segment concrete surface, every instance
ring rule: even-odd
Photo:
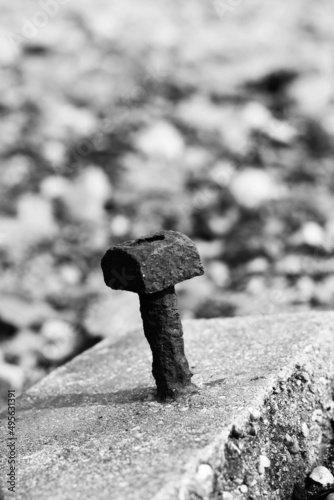
[[[249,421],[250,412],[262,407],[265,400],[279,383],[293,374],[297,367],[321,364],[332,375],[334,313],[305,313],[274,316],[203,320],[191,320],[184,322],[186,354],[194,374],[193,379],[199,391],[173,404],[159,404],[154,399],[154,382],[150,372],[151,355],[142,331],[133,331],[124,339],[114,344],[107,339],[48,376],[17,400],[19,468],[16,498],[27,500],[85,499],[134,500],[208,499],[214,488],[215,474],[224,464],[225,458],[224,448],[233,424],[240,427]],[[7,412],[1,412],[1,447],[5,445]],[[6,461],[2,458],[2,482],[6,471]]]

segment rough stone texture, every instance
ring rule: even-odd
[[[103,258],[101,263],[106,285],[117,290],[121,289],[141,294],[158,292],[183,281],[203,274],[204,272],[195,244],[184,234],[174,231],[161,231],[142,238],[121,243],[108,250]]]
[[[177,297],[173,285],[165,290],[152,294],[140,294],[140,308],[143,321],[144,331],[152,351],[153,358],[152,373],[156,381],[158,398],[163,401],[167,398],[174,399],[191,384],[191,372],[184,351],[183,331],[178,309]]]
[[[263,421],[264,403],[284,381],[293,378],[298,388],[306,376],[301,367],[310,366],[316,377],[319,369],[329,377],[333,375],[333,313],[310,313],[288,315],[188,321],[184,323],[184,334],[194,382],[199,388],[197,393],[187,395],[172,404],[160,404],[153,399],[154,387],[150,372],[150,351],[142,331],[133,331],[123,340],[114,344],[106,340],[54,372],[17,400],[19,458],[18,499],[50,500],[85,499],[150,500],[183,500],[218,498],[217,485],[222,489],[225,483],[220,476],[231,459],[226,444],[231,447],[230,454],[241,455],[241,450],[230,439],[232,429],[241,436],[250,421],[256,432],[256,425],[271,427]],[[283,414],[289,410],[289,391],[279,409]],[[310,403],[318,403],[319,395],[313,387],[309,392]],[[265,454],[273,463],[273,457],[265,450],[259,449],[258,456]],[[255,498],[280,498],[266,491],[266,496],[259,495]],[[246,498],[241,491],[230,498]],[[6,413],[1,413],[2,423],[6,424]],[[298,406],[291,413],[298,414]],[[250,477],[247,484],[253,484]]]

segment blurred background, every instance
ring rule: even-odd
[[[258,315],[331,308],[334,297],[334,144],[334,4],[329,0],[280,0],[205,0],[143,0],[61,0],[0,2],[0,406],[8,388],[21,392],[57,366],[107,336],[117,339],[140,321],[137,295],[124,292],[111,292],[103,282],[99,260],[110,245],[162,229],[181,230],[196,242],[207,274],[177,286],[182,318],[209,318],[219,316]]]

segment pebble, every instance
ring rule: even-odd
[[[243,483],[243,479],[241,478],[236,478],[234,481],[234,483],[238,485],[239,486],[241,486]]]
[[[265,473],[265,469],[270,467],[271,461],[270,463],[270,459],[266,456],[264,455],[260,455],[259,460],[258,471],[261,475]]]
[[[268,271],[269,267],[269,263],[268,263],[267,259],[266,259],[262,257],[257,257],[251,261],[247,264],[246,269],[247,273],[252,274],[262,274]]]
[[[278,404],[274,401],[273,403],[272,401],[271,407],[271,411],[272,413],[276,413],[278,410]]]
[[[222,262],[216,261],[209,263],[207,270],[208,274],[213,282],[214,282],[216,286],[221,287],[228,286],[230,279],[230,274],[227,265]]]
[[[292,439],[292,443],[289,445],[289,449],[290,453],[295,454],[299,453],[300,449],[298,441],[296,437],[294,436]]]
[[[334,493],[332,493],[328,495],[325,500],[334,500]]]
[[[41,182],[40,186],[40,190],[43,196],[44,197],[51,200],[63,197],[67,192],[70,188],[71,184],[68,180],[62,177],[54,175],[55,176],[48,176]]]
[[[315,421],[319,423],[322,423],[323,415],[322,410],[320,409],[315,409],[312,415],[312,421]]]
[[[309,429],[306,423],[304,421],[301,427],[301,430],[303,435],[305,438],[309,436]]]
[[[42,327],[40,332],[44,342],[41,351],[42,356],[48,361],[53,362],[59,362],[74,353],[77,343],[77,333],[71,324],[65,321],[56,319],[52,319],[45,322]]]
[[[250,408],[249,410],[250,412],[250,417],[252,421],[256,421],[260,419],[261,415],[261,412],[257,409]]]
[[[196,480],[200,483],[201,489],[205,494],[206,497],[209,497],[213,490],[214,480],[214,472],[212,468],[209,464],[200,464],[197,470],[196,476]]]
[[[232,493],[228,492],[223,492],[222,496],[223,500],[233,500],[234,497]]]
[[[245,483],[248,487],[252,487],[256,485],[257,484],[257,480],[256,479],[251,473],[247,473],[245,476]]]
[[[15,365],[4,362],[0,360],[0,384],[1,388],[4,386],[18,391],[22,391],[24,382],[24,374],[22,368]]]
[[[114,216],[110,224],[110,229],[113,236],[122,238],[130,232],[131,223],[129,218],[121,214],[119,214]]]
[[[248,487],[244,484],[239,487],[241,488],[239,488],[242,493],[247,493],[248,491]]]
[[[302,371],[299,375],[299,377],[302,381],[307,382],[311,381],[310,380],[310,376],[306,371]]]
[[[180,157],[184,150],[184,141],[182,136],[174,126],[168,122],[164,121],[161,121],[142,131],[138,136],[136,141],[138,149],[148,156],[159,157],[163,157],[169,160],[174,160]]]
[[[234,176],[230,184],[230,190],[236,201],[240,205],[250,209],[256,209],[261,205],[270,200],[279,198],[282,195],[281,188],[274,178],[267,173],[259,169],[248,168]]]
[[[330,485],[334,483],[334,478],[330,471],[325,467],[323,466],[318,466],[310,473],[309,477],[313,482],[321,485],[324,486]]]
[[[304,243],[310,246],[317,247],[323,246],[325,242],[325,232],[323,228],[313,221],[309,221],[304,224],[301,231],[301,236],[303,243]]]
[[[255,424],[248,426],[248,433],[253,436],[256,436],[257,435],[259,430],[259,426]]]
[[[227,446],[232,453],[235,452],[239,455],[241,454],[241,452],[237,445],[234,443],[232,442],[234,441],[229,441],[227,445]]]

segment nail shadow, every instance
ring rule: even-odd
[[[36,409],[54,409],[85,406],[106,405],[129,404],[137,402],[142,402],[148,400],[152,400],[152,395],[155,395],[156,391],[154,387],[137,387],[137,388],[108,393],[95,393],[97,394],[74,393],[45,397],[39,396],[23,395],[18,399],[16,404],[18,417],[21,410],[22,411],[26,411]],[[0,416],[0,420],[7,418],[6,411]]]

